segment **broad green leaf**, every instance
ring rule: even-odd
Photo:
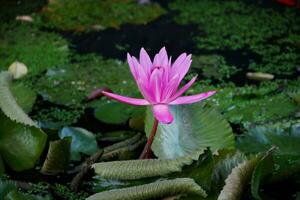
[[[83,153],[87,155],[91,155],[99,150],[96,139],[96,136],[92,133],[82,128],[74,127],[64,127],[59,133],[59,137],[62,138],[66,137],[70,137],[72,138],[71,149],[71,160],[80,160],[81,156],[80,157],[80,153]]]
[[[225,181],[225,185],[222,190],[219,196],[218,195],[218,200],[237,200],[241,199],[242,194],[251,178],[252,173],[257,163],[257,158],[253,158],[253,159],[245,161],[239,164],[234,168],[232,170],[230,174]]]
[[[1,113],[0,116],[0,152],[4,161],[15,171],[20,171],[31,168],[34,166],[36,162],[39,158],[46,144],[47,136],[43,131],[38,128],[18,123],[9,119],[5,115]]]
[[[65,138],[55,141],[51,141],[49,147],[48,153],[41,170],[41,173],[48,175],[57,175],[57,174],[65,172],[68,166],[70,158],[70,148],[72,139],[69,137],[65,137]]]
[[[104,104],[98,106],[95,112],[95,117],[101,121],[106,123],[113,124],[125,124],[129,118],[130,116],[131,111],[130,107],[132,107],[133,106],[117,102],[113,102]]]
[[[139,116],[144,117],[145,108],[143,107],[138,107],[118,102],[106,102],[108,103],[104,103],[97,106],[95,112],[95,117],[101,121],[110,124],[124,124],[133,116]]]
[[[190,178],[178,178],[178,179],[158,181],[148,184],[130,187],[122,189],[115,189],[103,192],[97,193],[87,198],[86,200],[136,200],[157,199],[161,199],[164,197],[168,197],[183,194],[196,194],[203,197],[207,196],[205,191]]]
[[[174,159],[170,159],[166,160],[158,159],[134,160],[119,161],[103,162],[97,163],[92,166],[97,174],[103,178],[109,179],[126,180],[132,180],[150,177],[160,176],[175,172],[181,171],[183,166],[190,165],[193,161],[192,157],[187,156]]]
[[[14,170],[19,171],[31,168],[33,167],[35,163],[39,158],[45,146],[46,142],[47,136],[42,130],[38,128],[35,122],[20,108],[10,90],[11,75],[7,72],[0,72],[0,107],[2,111],[0,114],[0,152],[5,162]],[[16,147],[18,148],[11,148]]]
[[[157,18],[164,13],[164,9],[157,3],[146,4],[142,6],[138,4],[133,0],[121,1],[123,0],[111,1],[104,0],[102,1],[93,1],[77,0],[77,2],[61,0],[56,0],[48,3],[45,10],[39,13],[42,20],[34,20],[42,23],[39,25],[66,31],[79,31],[77,32],[96,30],[100,30],[108,28],[115,28],[119,29],[122,24],[139,24],[143,25]],[[127,48],[118,45],[117,49],[120,48]]]
[[[209,147],[213,152],[219,149],[234,149],[235,147],[233,134],[230,125],[223,117],[223,116],[214,109],[209,107],[205,107],[202,103],[196,104],[172,106],[171,105],[170,110],[175,120],[170,124],[159,124],[158,128],[152,147],[153,151],[158,158],[165,159],[173,159],[182,156],[190,155],[191,153],[196,151],[200,152]],[[153,115],[150,109],[147,110],[145,129],[148,136],[151,131],[153,120]]]
[[[113,60],[111,59],[107,60],[93,54],[77,56],[72,63],[66,66],[60,66],[54,69],[48,69],[47,73],[36,82],[35,86],[39,94],[41,94],[44,99],[57,104],[62,104],[67,106],[82,105],[82,102],[91,92],[99,87],[107,87],[119,94],[126,95],[131,95],[131,93],[136,93],[137,87],[131,74],[127,64],[118,60]],[[106,103],[107,99],[105,98],[87,105],[91,106],[100,103]]]

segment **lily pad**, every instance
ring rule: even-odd
[[[43,77],[37,82],[36,87],[38,91],[45,99],[55,103],[70,106],[82,104],[82,101],[94,90],[100,87],[104,87],[105,86],[117,93],[126,95],[130,95],[137,92],[137,87],[131,74],[128,65],[118,60],[105,60],[98,56],[91,54],[83,56],[78,56],[72,65],[65,66],[58,68],[48,70],[45,77]]]
[[[42,72],[47,69],[59,66],[62,66],[69,62],[69,58],[70,52],[67,41],[60,36],[54,33],[48,32],[43,32],[39,30],[34,26],[28,24],[16,23],[9,24],[1,24],[0,29],[0,52],[2,52],[0,56],[0,69],[7,69],[9,65],[15,61],[19,61],[25,64],[28,68],[28,75],[36,75]]]
[[[64,127],[59,133],[59,137],[61,138],[70,137],[72,138],[71,149],[71,160],[80,160],[81,156],[80,157],[80,153],[83,153],[87,155],[91,155],[99,150],[98,145],[96,140],[96,136],[92,133],[82,128],[74,127]]]
[[[206,107],[201,102],[196,104],[175,106],[171,106],[170,110],[175,120],[170,124],[159,124],[158,128],[152,147],[153,151],[158,158],[165,159],[173,159],[182,156],[186,156],[196,151],[204,151],[208,146],[213,152],[219,149],[235,149],[234,138],[231,127],[221,114],[217,112],[214,108]],[[153,121],[153,115],[149,107],[146,116],[146,132],[148,136],[150,133]]]
[[[144,117],[145,107],[139,107],[121,103],[119,102],[109,102],[100,105],[96,107],[95,113],[95,117],[100,120],[106,123],[113,124],[124,124],[133,116],[139,116]]]
[[[86,31],[93,30],[104,29],[109,27],[118,28],[123,24],[127,23],[134,24],[145,24],[159,17],[165,11],[159,5],[154,3],[149,5],[139,5],[133,0],[126,0],[128,1],[118,0],[113,1],[105,0],[96,0],[92,1],[78,0],[74,1],[62,0],[56,0],[50,2],[46,8],[42,13],[43,26],[53,27],[64,30]]]

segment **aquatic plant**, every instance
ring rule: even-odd
[[[141,5],[137,4],[135,0],[116,0],[112,1],[108,0],[56,0],[50,2],[43,10],[41,13],[42,24],[40,25],[65,30],[82,31],[99,30],[111,27],[118,28],[123,24],[129,23],[132,24],[145,24],[157,18],[164,13],[164,9],[157,4]]]
[[[201,101],[207,98],[215,93],[215,91],[211,91],[195,95],[187,96],[182,96],[192,85],[196,80],[196,76],[192,79],[180,89],[178,90],[180,83],[190,68],[191,62],[191,56],[184,53],[177,58],[174,63],[171,63],[171,59],[169,59],[165,48],[163,47],[158,54],[154,57],[153,64],[146,51],[142,48],[140,52],[140,57],[139,62],[135,57],[131,57],[128,53],[127,58],[131,72],[144,98],[145,99],[140,99],[122,96],[105,91],[102,92],[104,95],[124,103],[141,106],[146,105],[151,105],[155,118],[151,135],[150,135],[144,151],[140,157],[144,157],[148,152],[153,140],[159,122],[166,124],[172,123],[173,117],[169,110],[169,105],[174,105],[189,104]]]

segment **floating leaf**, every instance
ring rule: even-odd
[[[68,166],[70,158],[70,148],[72,139],[70,137],[66,137],[61,140],[53,141],[50,142],[49,148],[46,160],[45,160],[41,170],[42,175],[43,174],[50,175],[54,175],[65,172]]]
[[[137,186],[130,187],[122,189],[116,189],[108,191],[95,194],[87,198],[87,200],[108,200],[106,199],[115,200],[127,200],[160,199],[166,197],[182,194],[196,194],[203,197],[207,196],[205,191],[191,179],[187,178],[177,178],[179,179],[159,181],[153,183]]]
[[[234,137],[229,123],[215,109],[206,107],[202,104],[190,104],[192,105],[172,106],[171,105],[170,110],[175,120],[170,125],[163,124],[159,124],[157,132],[154,141],[152,145],[152,149],[156,156],[162,159],[173,159],[182,156],[190,155],[193,152],[198,151],[202,151],[208,147],[214,152],[219,149],[234,149]],[[150,133],[153,121],[153,115],[149,108],[146,117],[146,132],[148,136]]]
[[[18,22],[12,22],[5,24],[1,23],[0,30],[0,52],[2,52],[0,56],[0,69],[7,69],[10,64],[16,60],[20,61],[26,64],[28,68],[28,76],[33,76],[39,74],[45,70],[55,67],[64,65],[69,62],[70,49],[69,49],[67,40],[66,40],[60,35],[53,32],[45,31],[45,32],[40,30],[35,26],[29,24]],[[33,2],[29,2],[32,4]]]
[[[101,104],[103,105],[98,106],[95,112],[95,117],[103,122],[111,124],[125,124],[129,118],[130,117],[131,109],[132,106],[130,105],[114,102],[110,102],[112,103]]]
[[[175,172],[181,171],[182,167],[185,165],[190,165],[193,161],[192,157],[187,156],[174,159],[170,159],[166,160],[158,159],[136,160],[117,161],[105,162],[97,163],[93,165],[96,174],[97,174],[104,178],[108,179],[127,180],[131,180],[144,178],[149,177],[160,176]]]
[[[144,117],[145,109],[144,107],[135,107],[131,105],[119,103],[120,102],[108,102],[100,104],[96,108],[95,113],[95,117],[100,120],[106,123],[111,124],[124,124],[133,116],[138,116],[143,118]]]
[[[72,138],[71,149],[71,160],[80,160],[81,156],[80,157],[80,153],[83,153],[87,155],[91,155],[99,150],[98,145],[96,140],[96,136],[92,133],[82,128],[74,127],[64,127],[59,133],[59,137],[61,138],[70,137]]]
[[[158,4],[154,3],[147,5],[140,6],[133,0],[121,1],[123,0],[111,1],[106,0],[98,1],[88,1],[80,0],[75,2],[71,1],[60,0],[50,1],[47,7],[41,14],[43,26],[53,27],[64,30],[83,31],[98,30],[104,29],[109,27],[118,28],[123,24],[144,24],[155,19],[161,15],[164,11]],[[81,4],[80,8],[77,4]]]
[[[62,104],[67,106],[71,106],[82,104],[82,102],[89,94],[92,91],[99,87],[107,87],[116,92],[123,94],[130,94],[138,91],[127,64],[118,60],[114,60],[110,59],[108,60],[93,54],[89,54],[84,56],[77,56],[72,64],[65,66],[61,66],[54,69],[48,69],[47,74],[39,79],[35,86],[44,99],[58,104]],[[99,100],[88,105],[96,107],[100,104],[107,103],[107,100]]]

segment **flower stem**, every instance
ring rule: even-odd
[[[140,156],[139,159],[145,159],[150,158],[151,154],[151,146],[153,142],[154,138],[155,137],[158,125],[158,121],[155,117],[154,119],[153,126],[152,125],[152,130],[145,146],[143,151]]]

